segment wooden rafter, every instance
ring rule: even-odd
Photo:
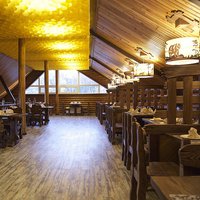
[[[105,38],[101,36],[101,35],[97,33],[93,30],[91,28],[90,33],[91,35],[102,41],[106,44],[122,54],[127,57],[131,59],[135,60],[135,61],[140,63],[144,61],[143,60],[136,57],[129,53],[123,49],[114,44]],[[155,74],[162,76],[163,74],[159,69],[158,71],[158,66],[155,70]]]
[[[91,59],[99,64],[108,70],[114,73],[114,74],[118,74],[116,75],[123,77],[123,75],[114,70],[110,67],[99,60],[93,57],[90,57],[90,59]]]

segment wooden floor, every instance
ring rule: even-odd
[[[0,200],[90,200],[128,200],[130,187],[130,173],[125,168],[121,160],[121,149],[120,145],[112,145],[109,143],[103,126],[101,126],[95,117],[65,117],[57,116],[51,118],[50,122],[47,126],[28,128],[26,136],[14,147],[8,147],[5,149],[0,149]],[[156,199],[150,193],[149,199]]]

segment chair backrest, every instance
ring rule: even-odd
[[[2,119],[0,119],[0,133],[4,131],[4,124]]]
[[[132,156],[131,163],[132,167],[135,167],[137,163],[137,152],[136,148],[137,142],[137,132],[138,128],[140,125],[138,122],[137,123],[135,118],[133,118],[131,127],[130,144],[131,148],[132,146]]]
[[[191,175],[200,175],[200,144],[187,144],[189,145],[184,145],[183,147],[179,149],[179,153],[180,171],[180,175],[184,176]]]
[[[147,179],[146,162],[145,150],[144,146],[144,142],[145,132],[143,128],[139,125],[137,125],[137,149],[136,147],[137,155],[137,163],[136,167],[137,175],[137,200],[145,200],[146,198]]]
[[[42,112],[41,106],[39,105],[35,105],[37,104],[33,105],[32,104],[31,113],[32,115],[37,114],[41,114]]]

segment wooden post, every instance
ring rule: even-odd
[[[186,76],[188,77],[184,77],[183,82],[184,86],[183,89],[184,87],[183,96],[183,123],[186,124],[192,124],[192,95],[193,94],[192,89],[193,76]]]
[[[22,111],[22,126],[21,131],[24,136],[26,133],[26,105],[25,88],[25,39],[20,38],[18,41],[18,70],[19,88],[19,106],[21,107]]]
[[[167,101],[168,106],[167,117],[168,124],[176,124],[176,78],[171,78],[167,80],[168,96],[168,103]]]
[[[56,78],[55,76],[56,80],[56,100],[55,98],[56,102],[55,100],[56,104],[56,115],[59,115],[59,93],[58,80],[59,72],[60,71],[56,70]]]
[[[46,105],[49,105],[49,73],[48,69],[49,71],[48,66],[48,61],[44,61],[44,65],[45,75],[45,101]]]

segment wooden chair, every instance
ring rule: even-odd
[[[179,174],[179,169],[178,165],[172,162],[147,162],[146,158],[146,154],[145,151],[147,151],[144,144],[145,144],[144,139],[146,136],[146,134],[144,130],[141,126],[136,123],[137,127],[137,149],[136,147],[137,157],[136,162],[138,163],[133,166],[132,178],[131,181],[131,185],[130,200],[146,200],[146,194],[147,188],[149,181],[148,181],[150,176],[178,176]],[[135,156],[134,154],[133,152],[133,156]]]
[[[17,134],[18,134],[20,139],[22,139],[21,126],[22,128],[22,117],[18,117],[17,120],[17,128],[16,126],[17,130]],[[22,110],[21,107],[17,107],[13,109],[14,108],[12,108],[15,114],[16,113],[22,114]]]
[[[187,176],[200,175],[200,144],[187,144],[189,145],[185,145],[181,148],[180,148],[179,152],[180,170],[180,175],[183,176]]]
[[[136,127],[135,129],[136,126],[132,126],[133,122],[136,122],[136,118],[135,120],[134,116],[127,112],[126,111],[123,115],[123,125],[122,142],[122,159],[124,162],[124,164],[128,170],[130,170],[131,164],[131,155],[133,151],[133,146],[134,146],[132,142],[132,133],[135,134],[136,130],[135,132]]]
[[[105,119],[105,103],[100,103],[100,109],[99,113],[100,111],[99,116],[100,120],[99,118],[101,124],[103,124],[103,122]]]
[[[0,120],[0,147],[5,148],[7,145],[6,130],[4,129],[4,125],[2,120]]]
[[[111,126],[111,130],[109,134],[110,134],[109,137],[111,143],[114,144],[116,141],[116,134],[122,134],[122,126],[123,128],[122,122],[122,118],[123,112],[127,111],[121,108],[117,108],[119,107],[113,108],[111,106],[111,116],[110,114],[111,120],[110,118]]]
[[[42,127],[44,119],[44,115],[43,113],[40,105],[32,105],[31,112],[31,117],[30,122],[31,120],[31,125],[36,125],[38,121],[40,127],[41,125]]]

